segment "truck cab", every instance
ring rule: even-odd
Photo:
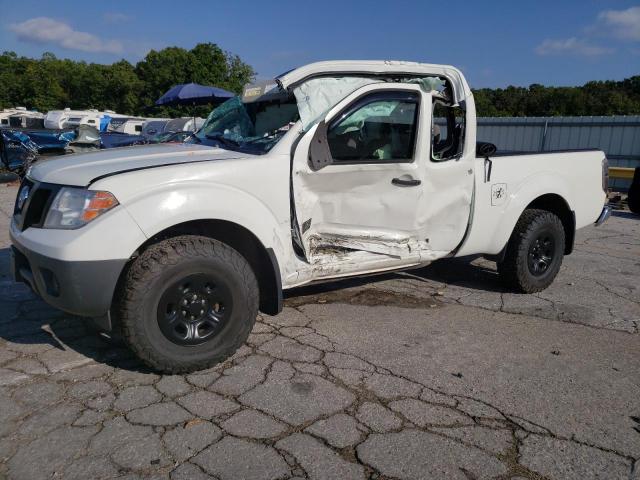
[[[182,372],[206,368],[230,356],[247,338],[258,312],[277,314],[282,308],[282,291],[296,286],[351,276],[419,267],[446,256],[481,255],[494,259],[509,288],[528,293],[545,289],[555,278],[565,254],[571,253],[575,229],[606,220],[606,158],[602,152],[590,151],[501,157],[485,145],[478,149],[474,97],[461,72],[449,66],[387,61],[333,61],[307,65],[265,82],[249,86],[213,111],[204,124],[185,144],[141,146],[70,156],[34,163],[19,191],[11,228],[16,279],[27,283],[50,304],[72,313],[94,318],[104,329],[119,332],[140,358],[159,371]]]

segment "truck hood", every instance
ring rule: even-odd
[[[87,186],[95,180],[102,177],[130,171],[186,163],[251,157],[251,155],[215,147],[193,144],[158,144],[99,150],[94,152],[70,155],[38,160],[31,169],[29,176],[34,180],[42,182],[75,186]]]

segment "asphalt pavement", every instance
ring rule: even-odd
[[[55,311],[8,277],[8,227],[17,187],[0,185],[0,478],[19,479],[291,479],[640,479],[640,218],[617,211],[607,224],[578,232],[575,253],[566,258],[555,284],[535,296],[509,293],[498,280],[493,263],[480,259],[443,260],[423,269],[300,289],[288,293],[284,311],[276,317],[260,316],[247,344],[231,359],[212,369],[189,375],[161,376],[143,367],[126,348],[109,343],[89,329],[85,320]]]

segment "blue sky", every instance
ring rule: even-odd
[[[0,50],[12,50],[21,55],[38,57],[46,50],[62,57],[110,64],[122,57],[135,63],[150,50],[174,45],[189,48],[200,42],[212,42],[238,55],[256,69],[260,78],[269,77],[301,64],[323,59],[396,59],[452,64],[462,69],[474,87],[498,87],[536,83],[548,85],[577,85],[593,79],[619,79],[640,74],[640,2],[592,0],[450,2],[446,1],[351,1],[345,0],[252,2],[184,1],[119,1],[103,2],[0,0]]]

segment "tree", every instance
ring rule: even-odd
[[[106,65],[57,58],[51,53],[44,53],[40,59],[20,57],[13,52],[4,52],[0,57],[0,108],[22,106],[43,111],[68,107],[76,109],[94,108],[102,110],[110,109],[121,113],[135,115],[152,113],[176,116],[197,114],[206,115],[212,110],[210,106],[199,107],[194,113],[194,108],[186,107],[154,109],[154,101],[175,84],[193,82],[220,87],[239,93],[244,85],[253,79],[255,74],[252,68],[235,55],[223,51],[214,43],[202,43],[189,50],[172,46],[159,51],[152,51],[141,61],[134,66],[125,60]]]
[[[532,84],[527,88],[510,86],[505,89],[480,89],[474,91],[478,116],[561,116],[598,115],[640,115],[640,76],[635,76],[621,81],[596,81],[590,82],[580,87],[548,87],[537,84]]]
[[[61,59],[46,51],[39,59],[22,57],[13,52],[3,52],[0,56],[0,108],[23,106],[43,111],[68,107],[79,109],[91,108],[115,110],[120,113],[136,115],[174,116],[207,115],[212,106],[159,108],[153,106],[156,99],[176,84],[192,82],[217,86],[240,94],[244,85],[254,79],[255,73],[252,67],[233,54],[212,43],[200,43],[190,50],[174,46],[151,52],[134,66],[125,60],[106,65]],[[486,88],[474,90],[478,116],[640,115],[640,75],[620,81],[594,81],[578,87],[549,87],[534,83],[528,87]]]
[[[136,65],[135,71],[144,85],[142,96],[142,102],[147,108],[153,106],[157,99],[174,85],[192,82],[216,86],[239,93],[244,85],[253,79],[255,74],[252,68],[243,62],[238,57],[223,51],[216,45],[211,43],[197,44],[192,50],[175,47],[170,47],[159,51],[151,50],[145,58]],[[165,115],[195,114],[194,109],[187,107],[161,107],[156,110]],[[195,109],[198,115],[206,115],[211,108],[206,106]]]
[[[114,63],[105,73],[106,79],[104,101],[105,107],[120,113],[129,114],[135,114],[139,112],[140,108],[140,99],[141,95],[144,90],[144,84],[137,75],[133,66],[125,60]]]

